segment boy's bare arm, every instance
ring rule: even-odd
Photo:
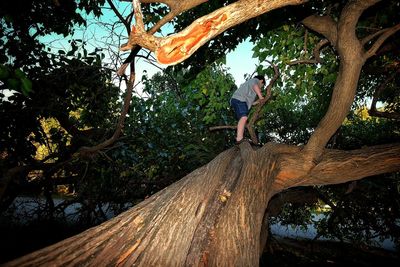
[[[253,84],[253,89],[256,93],[259,98],[260,99],[264,99],[264,97],[262,96],[260,87],[256,84],[254,86]]]

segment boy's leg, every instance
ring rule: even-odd
[[[236,99],[232,98],[231,101],[231,105],[235,111],[235,115],[238,120],[237,128],[236,133],[236,142],[238,142],[242,140],[244,136],[244,132],[246,123],[248,118],[248,110],[246,102],[240,101]]]
[[[237,127],[237,133],[236,140],[237,142],[242,140],[244,135],[244,129],[248,118],[247,116],[243,116],[239,119]]]

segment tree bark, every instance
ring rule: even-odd
[[[333,184],[357,180],[369,176],[383,173],[400,171],[400,144],[395,144],[365,148],[352,151],[325,150],[326,143],[341,124],[349,111],[356,89],[361,68],[369,54],[365,53],[363,46],[355,34],[355,26],[362,11],[374,4],[378,0],[355,0],[346,5],[337,23],[327,18],[310,17],[303,22],[309,27],[322,33],[338,51],[341,61],[340,70],[329,109],[305,147],[269,143],[256,151],[246,142],[225,151],[208,164],[196,170],[179,181],[152,196],[126,212],[100,225],[68,239],[5,264],[7,266],[176,266],[257,266],[267,234],[265,230],[266,220],[265,212],[272,196],[288,188],[299,186]],[[168,50],[182,40],[200,25],[217,24],[199,39],[195,40],[189,51],[180,49],[168,59],[175,63],[185,59],[202,44],[224,30],[256,14],[270,10],[271,5],[276,7],[303,1],[239,1],[199,19],[180,35],[175,35],[163,40]],[[129,46],[140,36],[147,37],[140,25],[139,31],[131,35]],[[149,38],[146,42],[158,49],[156,39]],[[247,14],[250,7],[252,15]]]
[[[120,49],[124,51],[132,49],[137,45],[144,47],[154,52],[159,63],[167,65],[173,65],[183,61],[193,54],[196,50],[207,42],[228,29],[243,22],[267,12],[289,5],[298,5],[306,2],[306,0],[280,0],[260,1],[240,0],[219,9],[193,21],[193,23],[183,30],[178,33],[170,35],[167,37],[156,37],[151,33],[145,31],[140,6],[140,0],[133,0],[135,10],[136,24],[132,28],[128,42]],[[185,6],[182,11],[186,10],[201,3],[202,1],[189,0]],[[158,1],[164,3],[171,5],[170,1]],[[174,12],[173,7],[170,12]]]
[[[287,162],[299,166],[302,160],[299,156],[300,151],[298,147],[269,143],[261,149],[255,150],[246,142],[222,153],[208,164],[196,170],[179,181],[152,196],[126,212],[100,225],[68,239],[5,264],[5,266],[153,266],[257,266],[262,250],[259,246],[262,242],[261,236],[266,234],[262,229],[265,211],[272,196],[286,188],[299,185],[341,183],[384,172],[400,170],[400,145],[381,146],[345,152],[333,150],[325,150],[321,162],[308,173],[308,179],[301,179],[305,176],[299,171],[295,177],[287,178]]]

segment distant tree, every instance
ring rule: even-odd
[[[105,133],[104,129],[112,128],[114,121],[114,111],[117,107],[118,89],[111,82],[111,72],[102,65],[104,55],[100,49],[89,53],[82,40],[70,40],[68,49],[56,51],[44,44],[42,38],[51,34],[61,34],[65,36],[72,34],[74,25],[82,25],[86,23],[79,11],[93,12],[98,17],[101,13],[101,1],[94,3],[90,1],[82,1],[78,3],[67,1],[18,1],[1,3],[0,22],[0,48],[0,117],[2,127],[0,131],[1,162],[0,193],[0,210],[4,211],[21,190],[35,191],[39,188],[44,188],[44,195],[51,195],[55,186],[51,177],[65,170],[63,177],[69,183],[73,182],[69,173],[82,170],[82,166],[69,166],[73,154],[82,146],[97,143]],[[51,147],[40,160],[36,156],[40,146]],[[44,130],[43,123],[48,119],[56,119],[57,123],[52,123],[50,129]],[[40,174],[33,180],[27,176],[32,170]]]

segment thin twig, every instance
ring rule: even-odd
[[[313,54],[314,58],[312,59],[307,59],[295,60],[288,63],[288,65],[305,64],[316,64],[321,63],[320,52],[323,46],[324,46],[330,42],[326,39],[322,40],[314,47]]]

